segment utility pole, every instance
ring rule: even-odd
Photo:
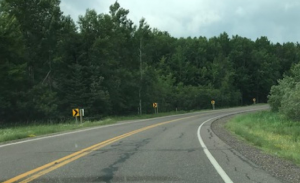
[[[139,112],[141,116],[142,113],[142,102],[141,97],[142,81],[142,38],[140,38],[140,46],[139,50],[140,64],[140,81],[139,96]]]

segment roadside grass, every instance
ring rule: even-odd
[[[119,116],[111,117],[114,119],[118,121],[132,120],[145,119],[160,117],[168,116],[173,115],[183,114],[193,112],[199,112],[197,111],[171,111],[173,112],[169,112],[154,114],[149,114],[137,115],[123,116]]]
[[[189,113],[186,111],[180,111],[174,112],[176,111],[172,112],[163,113],[155,114],[148,114],[136,116],[111,117],[106,118],[102,120],[96,121],[85,121],[82,123],[75,123],[75,121],[76,120],[63,123],[55,124],[34,124],[22,126],[18,126],[0,127],[0,142],[4,142],[14,140],[26,138],[30,138],[42,135],[61,132],[74,130],[86,128],[117,123],[119,121],[145,119],[173,115],[178,114]]]
[[[225,126],[230,132],[236,135],[240,138],[249,142],[255,146],[270,154],[276,155],[276,156],[290,160],[300,165],[300,122],[292,121],[277,113],[272,112],[268,111],[263,111],[261,112],[254,113],[243,115],[238,115],[228,122]]]

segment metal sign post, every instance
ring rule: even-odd
[[[158,107],[157,103],[153,103],[153,106],[155,114],[159,113],[158,112]]]
[[[211,102],[213,110],[215,110],[215,101],[213,99]]]
[[[84,111],[84,109],[80,109],[80,123],[84,122],[83,121]]]

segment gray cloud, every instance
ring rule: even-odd
[[[250,38],[254,40],[261,36],[267,36],[273,42],[300,42],[300,24],[297,22],[300,18],[300,0],[262,0],[258,1],[248,0],[216,0],[214,1],[208,0],[133,0],[118,0],[122,7],[130,10],[129,18],[137,24],[143,16],[150,26],[164,31],[168,31],[172,36],[179,37],[185,37],[189,36],[193,37],[204,36],[208,37],[217,36],[224,31],[231,35],[238,35]],[[70,14],[76,22],[79,15],[83,15],[87,9],[94,9],[99,13],[108,13],[109,7],[116,0],[62,0],[61,9],[66,14]]]

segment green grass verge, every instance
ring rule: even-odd
[[[76,124],[75,121],[69,122],[70,123],[52,124],[40,125],[36,124],[34,125],[20,126],[8,127],[0,128],[0,142],[2,142],[20,139],[34,137],[42,135],[61,132],[79,129],[104,125],[113,124],[119,122],[117,121],[132,120],[143,119],[159,117],[172,115],[179,114],[188,113],[184,111],[179,111],[177,112],[172,112],[155,114],[148,114],[137,116],[132,116],[114,117],[103,119],[105,120],[90,122],[91,121],[86,121],[80,124]]]
[[[263,111],[261,112],[243,115],[239,115],[235,117],[227,123],[225,127],[234,134],[243,139],[258,147],[266,152],[292,161],[299,165],[300,165],[300,123],[298,122],[289,120],[280,114],[268,111]]]
[[[152,118],[167,116],[172,115],[182,114],[192,112],[198,112],[196,111],[176,111],[178,112],[173,111],[171,112],[162,113],[154,114],[147,114],[139,115],[123,116],[119,116],[111,117],[114,119],[118,121],[131,120],[145,119]]]

